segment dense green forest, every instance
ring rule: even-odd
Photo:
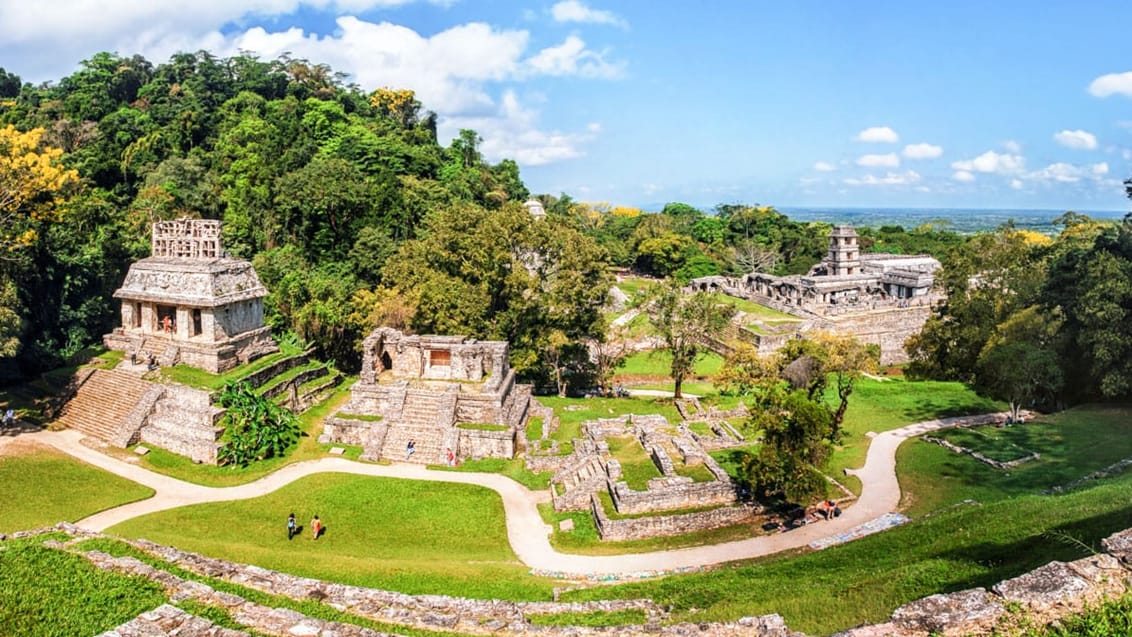
[[[293,332],[348,369],[357,364],[359,337],[378,324],[512,341],[514,366],[530,381],[550,376],[545,351],[580,384],[590,372],[584,344],[605,338],[601,310],[611,280],[609,266],[632,267],[648,275],[681,277],[762,269],[785,273],[804,272],[824,255],[827,225],[795,223],[769,206],[724,205],[711,215],[684,204],[671,204],[659,213],[575,202],[568,196],[539,195],[548,217],[536,225],[520,206],[530,195],[511,159],[490,165],[480,154],[478,134],[466,129],[445,148],[437,140],[437,118],[404,89],[363,92],[327,66],[294,59],[263,60],[247,55],[224,59],[201,52],[177,54],[163,64],[101,52],[57,82],[34,86],[0,68],[0,146],[4,155],[0,275],[0,353],[9,379],[56,366],[99,340],[114,325],[117,310],[111,296],[132,261],[147,255],[150,223],[184,216],[223,219],[225,247],[234,256],[252,259],[269,291],[268,320],[278,332]],[[890,251],[936,248],[959,240],[955,235],[890,228],[865,238]]]
[[[568,195],[535,194],[549,214],[537,222],[521,206],[531,195],[512,160],[485,161],[476,131],[464,130],[445,147],[437,139],[437,119],[406,89],[382,88],[368,94],[325,65],[287,58],[267,61],[246,55],[223,59],[202,52],[177,54],[163,64],[100,52],[60,81],[35,86],[0,68],[0,375],[11,380],[54,367],[98,341],[118,320],[113,294],[131,262],[148,254],[150,223],[184,216],[223,219],[226,250],[253,261],[268,290],[267,319],[278,333],[293,333],[348,370],[358,365],[357,344],[365,333],[382,323],[420,332],[458,333],[512,342],[512,363],[526,381],[544,382],[563,373],[576,385],[592,382],[588,348],[606,337],[603,307],[615,267],[676,279],[759,270],[783,274],[804,273],[825,255],[829,225],[794,221],[770,206],[725,204],[709,212],[675,202],[657,212],[575,201]],[[913,374],[978,382],[988,391],[1041,403],[1132,395],[1132,220],[1114,226],[1067,212],[1056,240],[1006,227],[969,238],[936,226],[859,228],[863,251],[934,254],[946,264],[940,280],[949,297],[911,346]],[[1065,378],[1082,380],[1067,389]]]

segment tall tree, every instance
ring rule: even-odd
[[[831,413],[821,402],[809,399],[801,390],[778,395],[774,402],[763,407],[768,417],[762,419],[763,443],[757,454],[749,455],[744,463],[745,472],[759,497],[781,496],[791,502],[802,503],[825,492],[827,482],[823,473],[831,451],[830,443]]]
[[[46,147],[41,142],[44,132],[43,128],[20,133],[14,126],[0,127],[0,258],[12,258],[15,251],[34,242],[39,234],[42,224],[58,219],[62,209],[60,205],[66,188],[78,180],[76,171],[68,169],[61,163],[62,151],[57,148]]]
[[[735,312],[734,306],[724,302],[718,294],[702,292],[685,294],[676,281],[670,280],[655,288],[653,297],[648,303],[648,313],[650,321],[660,336],[664,344],[663,350],[671,354],[670,372],[675,384],[674,393],[675,398],[682,398],[682,382],[693,370],[696,362],[709,351],[708,344],[711,339],[719,338]]]

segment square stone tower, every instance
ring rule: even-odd
[[[263,299],[269,294],[249,262],[224,255],[221,239],[221,222],[216,220],[180,219],[152,224],[152,255],[131,265],[122,286],[113,295],[121,301],[121,325],[103,338],[107,348],[135,353],[141,358],[152,356],[162,365],[184,363],[216,374],[278,349],[264,321]]]

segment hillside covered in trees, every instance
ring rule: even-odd
[[[0,69],[0,154],[4,155],[2,212],[3,356],[25,374],[53,366],[98,340],[113,324],[117,310],[111,297],[131,261],[148,254],[150,222],[186,216],[223,219],[225,248],[235,256],[253,259],[269,290],[268,321],[279,331],[292,331],[347,367],[356,361],[355,343],[374,320],[514,340],[527,370],[537,365],[533,351],[544,331],[556,329],[575,339],[593,335],[606,284],[605,259],[594,243],[568,227],[533,229],[520,205],[529,195],[512,160],[490,165],[479,155],[477,133],[466,130],[446,148],[438,144],[435,115],[423,109],[411,91],[384,88],[367,95],[325,66],[291,59],[264,61],[248,56],[222,59],[203,53],[176,55],[165,64],[101,53],[84,62],[76,73],[42,87],[22,84],[16,75]],[[530,308],[535,300],[570,285],[570,310],[557,313]],[[565,269],[561,276],[509,266],[536,252],[543,267]]]
[[[223,219],[225,247],[235,256],[252,259],[269,290],[268,319],[277,332],[293,332],[348,369],[356,364],[359,337],[378,324],[512,341],[514,366],[530,381],[551,376],[543,352],[553,348],[555,365],[585,383],[589,368],[584,345],[605,338],[601,310],[610,282],[609,265],[632,267],[646,274],[681,278],[764,269],[782,273],[803,273],[825,253],[827,225],[795,223],[769,206],[724,205],[711,215],[684,204],[671,204],[659,213],[576,202],[568,196],[539,195],[549,214],[536,225],[520,206],[530,196],[515,161],[485,162],[476,132],[465,130],[445,148],[437,140],[437,119],[406,90],[388,88],[366,93],[326,66],[292,58],[266,61],[247,55],[224,59],[203,52],[178,54],[163,64],[101,52],[59,82],[35,86],[0,68],[0,145],[6,163],[0,170],[3,181],[0,276],[0,355],[9,378],[53,367],[97,341],[116,321],[116,305],[111,297],[131,261],[148,254],[150,222],[186,216]],[[957,242],[953,233],[909,233],[893,228],[862,240],[891,252]]]
[[[437,138],[437,119],[407,90],[386,87],[367,94],[325,65],[288,58],[266,61],[247,55],[224,59],[203,52],[178,54],[163,64],[101,52],[57,82],[35,86],[0,68],[0,372],[9,381],[59,365],[101,338],[118,320],[113,294],[131,262],[148,254],[150,222],[188,216],[223,220],[225,247],[235,256],[252,259],[268,290],[267,319],[277,333],[293,333],[348,370],[358,364],[357,342],[376,325],[511,341],[513,365],[526,380],[544,384],[564,373],[576,385],[590,384],[593,372],[587,351],[606,337],[604,306],[614,266],[684,281],[697,276],[767,271],[779,274],[803,274],[825,254],[828,224],[795,222],[770,206],[723,204],[710,213],[676,202],[658,212],[575,201],[568,195],[536,195],[549,214],[537,223],[520,205],[531,197],[513,160],[490,163],[480,154],[478,133],[465,129],[445,147]],[[911,345],[913,374],[973,381],[1006,398],[1035,403],[1132,396],[1129,349],[1132,222],[1110,225],[1068,212],[1055,239],[1005,227],[969,238],[938,226],[859,228],[863,251],[934,254],[946,264],[940,279],[950,297]],[[1069,388],[1064,378],[1088,380]]]

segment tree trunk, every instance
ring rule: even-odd
[[[676,376],[678,377],[674,377],[675,385],[674,394],[674,398],[678,399],[682,399],[682,394],[681,390],[682,384],[682,377]]]

